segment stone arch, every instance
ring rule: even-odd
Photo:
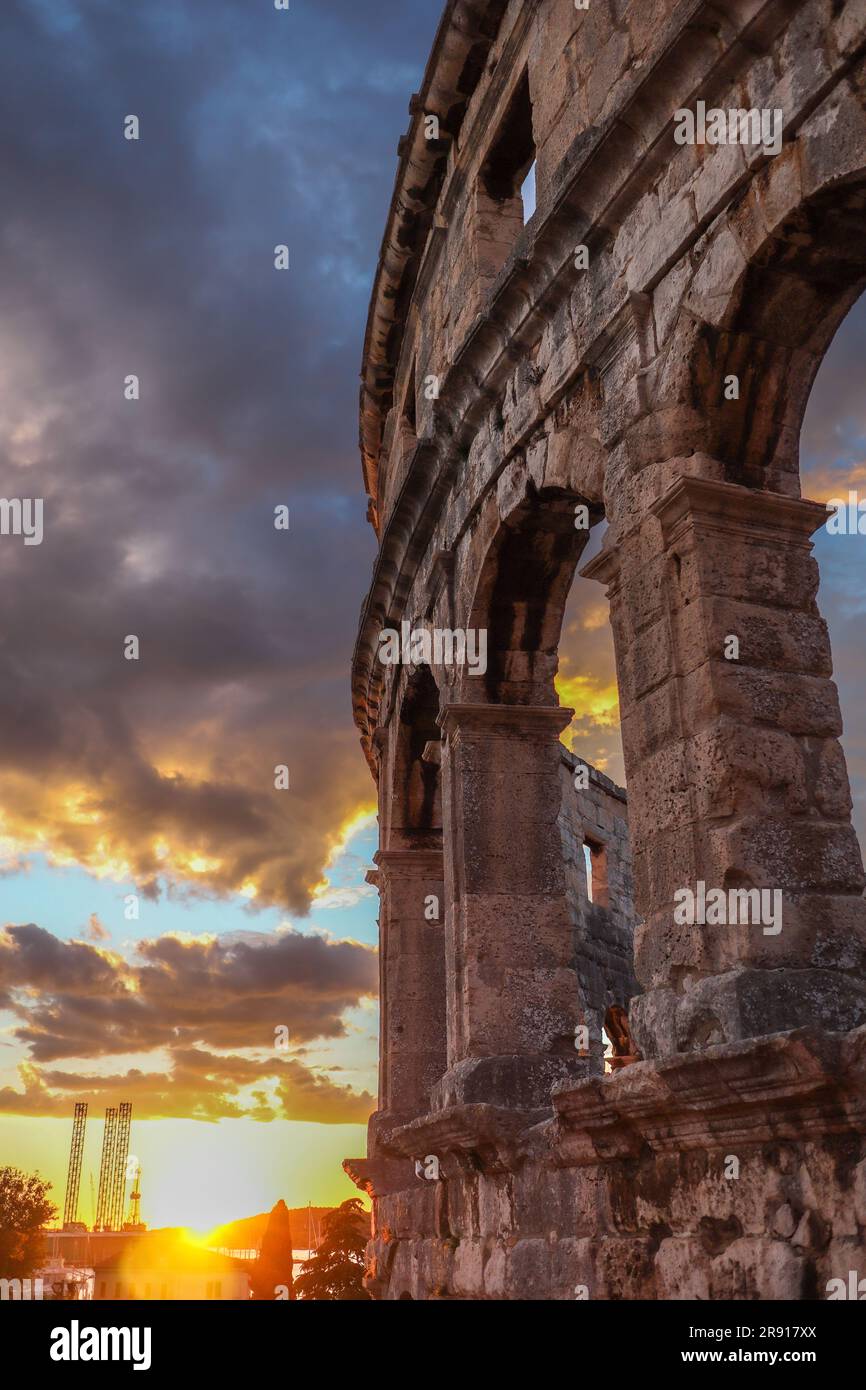
[[[698,383],[737,376],[740,399],[720,402],[717,391],[705,392],[704,408],[709,428],[708,452],[725,462],[728,481],[799,495],[798,452],[800,429],[815,375],[841,321],[866,286],[866,170],[857,180],[827,189],[797,204],[756,248],[738,280],[721,325],[703,324],[691,364]]]
[[[825,508],[800,498],[799,433],[814,378],[837,327],[866,286],[866,167],[847,167],[844,141],[826,174],[810,189],[808,161],[794,143],[753,180],[694,250],[696,266],[671,335],[648,377],[649,411],[628,439],[628,465],[611,467],[605,493],[615,521],[602,553],[584,572],[608,583],[623,715],[623,740],[632,814],[638,911],[645,920],[637,940],[636,967],[645,992],[636,1005],[637,1042],[651,1055],[696,1049],[814,1023],[842,1031],[866,1020],[866,938],[862,859],[853,826],[828,634],[816,602],[818,575],[810,538],[826,519]],[[780,892],[786,908],[784,931],[731,920],[714,930],[676,919],[677,895],[702,883],[726,893]],[[740,397],[724,399],[723,382],[737,376]],[[741,654],[727,660],[724,644],[737,634]]]
[[[373,1132],[413,1118],[429,1109],[431,1090],[445,1068],[445,975],[443,858],[438,715],[441,697],[430,666],[402,668],[381,745],[383,756],[379,760],[380,849],[374,857],[377,867],[372,877],[379,890],[380,1041],[379,1106],[371,1122]]]
[[[627,431],[631,468],[641,470],[651,461],[695,455],[714,461],[716,468],[698,457],[691,468],[734,484],[800,497],[798,438],[814,378],[841,321],[866,288],[866,167],[853,158],[842,136],[812,159],[824,158],[820,179],[813,171],[799,140],[785,146],[780,157],[768,160],[694,246],[689,256],[690,275],[680,310],[644,380],[647,410]],[[725,394],[730,378],[736,378],[738,396]]]
[[[591,1073],[603,1070],[602,1024],[605,1008],[617,1001],[627,1008],[638,989],[632,969],[634,928],[625,798],[621,790],[591,768],[592,783],[582,792],[574,786],[576,758],[558,740],[574,711],[562,708],[555,685],[563,620],[580,560],[594,526],[604,519],[597,445],[586,433],[569,430],[555,446],[548,438],[543,468],[536,464],[540,487],[519,459],[510,468],[511,475],[490,500],[478,536],[482,538],[469,617],[473,626],[488,626],[490,662],[482,696],[491,708],[561,711],[548,751],[536,754],[540,768],[546,755],[559,767],[559,778],[547,783],[548,815],[541,808],[542,782],[536,779],[528,798],[533,810],[531,833],[537,843],[550,828],[566,868],[565,898],[572,929],[571,953],[577,984],[577,1022],[589,1029],[588,1058]],[[587,895],[583,846],[590,842],[596,850],[598,868],[607,880],[608,853],[613,869],[610,886],[593,903]],[[512,759],[518,764],[526,741],[518,722],[514,726]],[[578,491],[577,477],[588,492]]]
[[[522,454],[510,462],[480,510],[457,561],[457,585],[466,626],[487,631],[488,670],[483,681],[467,677],[443,692],[445,783],[444,845],[449,916],[446,930],[449,1009],[449,1070],[440,1089],[442,1101],[466,1101],[512,1090],[527,1108],[543,1104],[553,1077],[603,1071],[601,1021],[612,990],[630,999],[632,935],[630,909],[578,900],[564,871],[575,839],[580,853],[586,830],[574,786],[574,761],[559,740],[574,711],[561,708],[554,683],[563,618],[576,570],[593,525],[604,518],[597,442],[566,430],[555,447],[545,438],[543,459],[536,445],[531,465]],[[587,805],[619,797],[617,831],[612,812],[606,809],[619,895],[626,836],[622,792],[602,778],[584,796]],[[596,497],[587,497],[572,484],[572,473],[596,482]],[[498,1039],[509,1038],[510,1057]]]
[[[470,606],[469,627],[488,630],[488,664],[484,685],[484,698],[491,703],[523,705],[559,705],[554,685],[563,615],[576,570],[589,536],[589,527],[603,517],[602,507],[566,487],[537,487],[532,478],[526,478],[522,498],[503,517],[498,499],[490,502],[496,513],[494,531],[480,560]],[[576,508],[584,508],[590,526],[577,525]]]
[[[428,665],[411,669],[406,678],[395,719],[395,746],[390,772],[390,847],[440,848],[442,830],[439,745],[441,733],[437,720],[440,708],[440,694],[433,672]]]

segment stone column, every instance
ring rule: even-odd
[[[448,1072],[437,1092],[438,1105],[479,1102],[529,1109],[548,1104],[551,1085],[563,1077],[585,1075],[588,1065],[575,1050],[575,1030],[581,1020],[573,928],[567,907],[562,846],[557,821],[561,803],[559,735],[573,712],[559,707],[465,704],[445,706],[439,721],[443,731],[443,830],[445,851]]]
[[[644,1056],[658,1056],[805,1026],[844,1031],[866,1020],[866,931],[861,854],[850,820],[851,800],[839,735],[842,728],[826,627],[817,610],[818,573],[809,537],[827,518],[818,504],[702,478],[681,475],[630,530],[623,523],[583,574],[607,582],[617,659],[637,898],[636,972],[645,992],[632,1006],[632,1026]],[[691,907],[684,890],[692,891],[697,918],[713,892],[717,906],[705,910],[705,922],[681,920]]]
[[[379,1112],[375,1122],[376,1131],[406,1122],[430,1111],[430,1088],[441,1078],[446,1066],[445,1025],[444,888],[442,851],[429,849],[380,850],[375,857],[380,898],[380,1031]],[[433,917],[433,898],[438,905],[438,916]]]

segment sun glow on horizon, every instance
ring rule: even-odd
[[[205,1245],[220,1227],[270,1210],[282,1197],[288,1207],[333,1206],[358,1193],[342,1169],[343,1158],[365,1151],[366,1133],[364,1125],[332,1125],[282,1120],[262,1124],[251,1119],[223,1119],[213,1123],[177,1119],[137,1121],[133,1113],[131,1149],[141,1164],[141,1218],[150,1230],[168,1228],[188,1231],[191,1246]],[[70,1119],[0,1115],[0,1152],[14,1155],[15,1165],[28,1172],[38,1172],[52,1183],[50,1198],[62,1213],[71,1127]],[[92,1227],[89,1175],[98,1176],[102,1126],[94,1125],[87,1131],[78,1217]]]

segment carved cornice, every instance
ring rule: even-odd
[[[386,875],[388,870],[395,869],[403,876],[410,874],[416,874],[421,877],[434,877],[438,874],[441,878],[444,871],[444,857],[442,849],[421,848],[415,849],[406,848],[402,849],[379,849],[374,856],[374,861],[382,872]]]
[[[555,739],[570,723],[574,716],[575,710],[561,706],[542,706],[487,704],[452,704],[444,706],[437,719],[445,738],[468,732],[496,737],[545,736]]]
[[[633,1064],[608,1076],[558,1084],[552,1090],[553,1119],[549,1110],[521,1111],[480,1104],[453,1106],[379,1133],[376,1160],[347,1160],[346,1169],[358,1186],[405,1187],[412,1183],[401,1163],[435,1154],[446,1177],[462,1172],[514,1172],[523,1160],[547,1154],[555,1167],[591,1166],[643,1156],[700,1150],[735,1155],[752,1146],[781,1141],[806,1142],[834,1135],[866,1133],[866,1025],[845,1035],[803,1029]]]
[[[371,1194],[373,1185],[372,1168],[372,1161],[366,1158],[351,1158],[343,1160],[342,1167],[344,1171],[357,1188],[366,1193]]]
[[[513,1171],[528,1132],[549,1116],[549,1110],[527,1112],[501,1108],[485,1104],[455,1106],[420,1118],[381,1135],[381,1144],[388,1152],[415,1159],[434,1154],[439,1160],[446,1177],[449,1169],[467,1171],[504,1172]]]
[[[828,511],[823,504],[778,493],[748,488],[716,479],[683,473],[664,494],[649,506],[649,514],[655,516],[661,524],[666,546],[682,543],[690,531],[747,532],[763,543],[795,542],[811,548],[810,537],[827,521]],[[607,585],[608,597],[613,597],[620,572],[619,552],[622,541],[609,532],[601,551],[580,570],[581,577],[595,580]],[[635,530],[641,519],[636,518]]]
[[[828,511],[824,504],[771,492],[754,490],[736,484],[684,474],[651,506],[650,510],[661,522],[666,542],[675,540],[690,525],[725,531],[749,530],[763,541],[773,541],[783,535],[786,541],[799,538],[804,545],[810,545],[809,538],[827,521]]]
[[[635,1064],[608,1077],[558,1085],[552,1096],[556,1118],[548,1132],[556,1163],[565,1166],[591,1165],[610,1159],[636,1157],[648,1148],[655,1153],[676,1153],[698,1149],[737,1151],[737,1147],[784,1139],[802,1141],[827,1135],[866,1131],[866,1026],[846,1035],[799,1030]]]

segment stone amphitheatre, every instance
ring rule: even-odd
[[[420,92],[413,97],[374,285],[362,367],[361,438],[364,478],[379,549],[353,658],[354,714],[378,792],[381,971],[380,1088],[366,1155],[344,1166],[374,1203],[366,1285],[377,1299],[820,1299],[834,1280],[866,1275],[866,904],[826,626],[819,612],[812,536],[827,520],[826,506],[801,497],[798,435],[815,374],[840,322],[866,285],[866,3],[845,0],[448,0]],[[607,592],[617,668],[627,795],[560,742],[573,712],[560,706],[554,684],[564,607],[577,571]],[[434,632],[487,634],[486,665],[381,660],[381,634],[404,624]],[[685,889],[746,905],[780,892],[782,930],[736,914],[685,923],[675,905]],[[591,526],[607,521],[603,547],[581,564]],[[534,169],[536,205],[529,216],[520,191]]]

